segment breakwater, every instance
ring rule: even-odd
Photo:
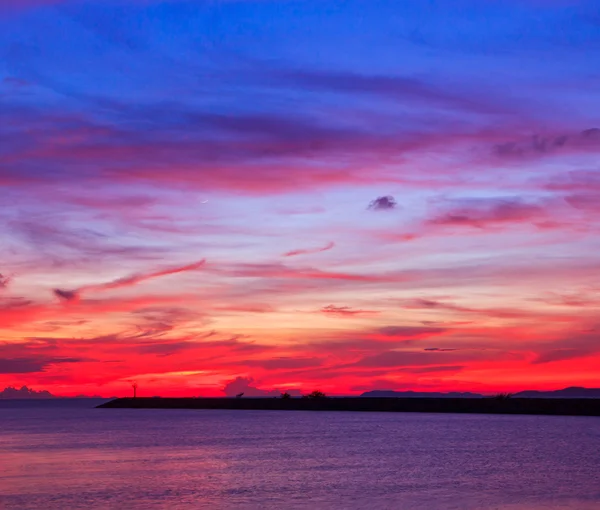
[[[600,399],[553,399],[513,398],[505,399],[483,398],[363,398],[359,397],[301,398],[284,399],[280,398],[141,398],[120,398],[101,404],[97,408],[158,409],[186,409],[296,411],[397,412],[502,414],[557,415],[572,416],[600,416]]]

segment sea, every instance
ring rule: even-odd
[[[153,509],[168,510],[199,509],[295,509],[494,510],[600,510],[600,418],[587,417],[272,411],[95,409],[96,400],[0,401],[0,510]]]

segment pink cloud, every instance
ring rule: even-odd
[[[67,301],[75,301],[79,299],[83,293],[103,291],[110,290],[137,285],[139,283],[156,278],[162,277],[189,271],[194,271],[199,269],[205,265],[205,259],[194,263],[182,266],[174,267],[143,274],[137,274],[117,279],[110,282],[99,284],[83,286],[75,290],[67,290],[55,289],[54,292],[58,297]]]
[[[302,255],[314,254],[322,252],[328,251],[335,247],[335,242],[331,242],[326,245],[322,247],[318,248],[308,249],[299,249],[290,251],[283,254],[284,257],[290,257]]]
[[[0,273],[0,290],[3,289],[7,288],[7,287],[11,280],[11,278]]]
[[[306,267],[302,268],[296,267],[290,267],[283,264],[272,263],[260,264],[254,264],[246,263],[244,264],[239,264],[230,269],[215,269],[219,272],[238,277],[254,277],[284,279],[330,280],[340,280],[370,282],[378,282],[389,281],[390,276],[369,274],[358,274],[323,270]],[[396,279],[407,279],[407,277],[397,275]]]
[[[355,309],[345,306],[341,306],[329,305],[324,307],[319,311],[322,313],[329,316],[344,317],[369,316],[378,314],[381,312],[370,310]]]
[[[551,322],[571,322],[574,318],[572,314],[560,314],[553,310],[530,310],[523,308],[488,308],[480,307],[480,308],[458,305],[453,303],[429,299],[415,299],[401,301],[401,307],[412,310],[427,310],[471,315],[478,315],[483,317],[503,319],[539,320],[545,317],[545,320]]]
[[[466,200],[452,207],[448,210],[433,217],[428,220],[429,224],[440,226],[449,226],[483,228],[496,225],[539,221],[547,217],[546,209],[537,204],[529,203],[516,199],[486,199],[484,200]]]

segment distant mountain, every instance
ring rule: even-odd
[[[56,397],[46,390],[36,391],[27,387],[28,386],[24,386],[19,389],[12,387],[8,387],[1,391],[0,392],[0,399],[51,399]]]
[[[362,394],[359,396],[368,398],[379,397],[410,398],[483,398],[484,396],[480,394],[468,392],[450,392],[446,393],[438,392],[425,392],[403,391],[381,390],[372,390],[374,391],[369,391]]]
[[[514,394],[512,398],[600,398],[600,388],[569,387],[564,389],[552,391],[538,391],[532,390],[524,391]]]

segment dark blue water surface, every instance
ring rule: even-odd
[[[458,510],[579,510],[600,509],[600,418],[565,417],[309,412],[142,410],[93,409],[94,402],[82,400],[32,404],[0,402],[0,509],[157,509],[302,508]]]

